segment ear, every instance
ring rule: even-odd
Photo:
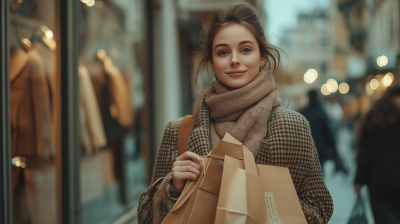
[[[263,67],[265,65],[267,58],[265,56],[261,56],[260,61],[259,67]]]

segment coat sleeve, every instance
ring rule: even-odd
[[[303,117],[301,125],[306,132],[302,137],[305,138],[303,142],[307,142],[304,146],[306,154],[304,156],[304,161],[307,166],[303,166],[306,172],[297,193],[306,219],[308,223],[313,224],[324,224],[328,222],[333,212],[333,203],[332,198],[324,182],[318,157],[317,153],[311,134],[310,128],[307,120]]]
[[[176,199],[171,198],[169,195],[169,185],[171,178],[172,180],[171,172],[173,161],[174,156],[176,149],[177,132],[179,125],[180,121],[172,121],[167,124],[165,129],[160,147],[157,156],[154,170],[151,184],[152,183],[161,177],[165,177],[154,196],[151,200],[148,199],[148,195],[150,187],[145,190],[141,195],[139,199],[138,212],[137,210],[138,218],[138,222],[141,224],[161,223],[165,217],[172,208],[176,201]]]

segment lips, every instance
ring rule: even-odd
[[[238,77],[243,75],[244,73],[245,75],[246,70],[238,70],[234,71],[226,72],[226,74],[230,75],[228,76]]]

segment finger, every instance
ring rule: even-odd
[[[184,160],[182,161],[175,161],[173,165],[173,167],[180,166],[185,166],[189,165],[197,169],[200,169],[201,168],[200,164],[194,162],[190,160]]]
[[[197,169],[189,165],[185,166],[178,166],[173,168],[172,170],[174,173],[181,172],[190,172],[196,175],[197,177],[200,173],[201,172]]]
[[[185,180],[189,179],[191,180],[195,180],[197,179],[197,175],[193,174],[195,173],[187,172],[177,172],[175,175],[175,176],[179,181],[179,179],[181,180]]]
[[[200,162],[202,161],[200,156],[192,152],[188,151],[187,151],[180,156],[176,158],[176,161],[188,160],[190,159],[194,161],[195,162],[201,163]]]

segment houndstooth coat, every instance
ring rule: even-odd
[[[263,141],[259,152],[255,159],[257,164],[261,164],[285,167],[288,167],[305,216],[308,223],[317,224],[328,223],[333,211],[333,204],[331,196],[323,180],[318,157],[311,134],[309,125],[306,119],[298,113],[280,106],[273,109],[271,118],[268,123],[268,130],[266,138]],[[171,178],[171,172],[173,163],[178,155],[177,148],[177,142],[178,130],[181,119],[168,123],[165,129],[162,141],[159,149],[153,174],[152,182],[161,177],[166,177],[151,201],[148,200],[148,195],[149,187],[140,197],[138,211],[138,219],[140,224],[161,223],[176,202],[177,201],[169,196],[169,185]],[[191,151],[201,156],[207,155],[210,150],[210,110],[204,102],[189,139],[188,146],[188,151]]]

